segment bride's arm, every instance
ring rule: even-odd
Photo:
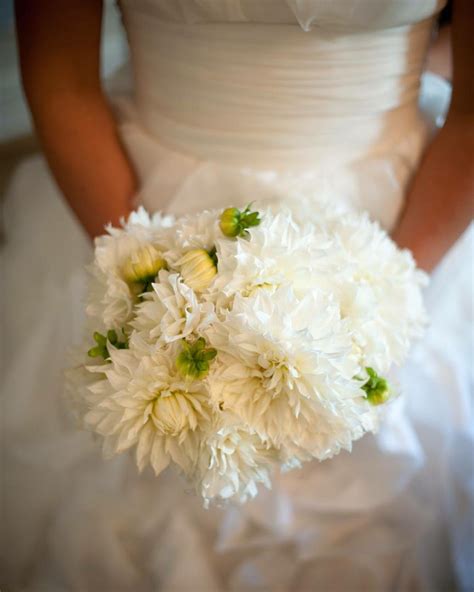
[[[16,0],[17,33],[23,85],[38,135],[50,167],[61,190],[90,237],[102,234],[104,225],[108,222],[116,223],[131,211],[131,200],[136,188],[135,174],[118,137],[114,119],[101,88],[100,77],[100,40],[102,13],[102,0]]]
[[[453,66],[453,93],[451,105],[446,123],[428,149],[410,189],[406,209],[394,236],[399,246],[411,248],[419,265],[426,270],[432,270],[467,226],[473,215],[474,194],[474,38],[472,27],[474,20],[474,2],[470,0],[456,0],[454,6],[452,32]]]

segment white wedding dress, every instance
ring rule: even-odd
[[[472,231],[468,231],[436,270],[426,294],[433,324],[397,376],[404,396],[389,407],[379,435],[365,437],[348,453],[275,478],[275,486],[244,506],[205,509],[170,470],[156,479],[150,472],[139,476],[129,455],[104,462],[89,434],[75,431],[62,400],[61,371],[67,363],[66,350],[81,338],[84,266],[92,250],[55,188],[41,158],[27,160],[14,175],[5,205],[6,241],[2,247],[4,300],[4,492],[5,522],[3,528],[5,589],[13,591],[255,591],[375,591],[472,589],[474,582],[472,556],[473,487],[470,353]],[[137,203],[179,214],[213,206],[279,199],[287,202],[301,191],[311,199],[328,199],[366,209],[388,229],[393,227],[403,205],[406,188],[428,139],[442,121],[449,102],[449,86],[432,75],[424,75],[420,97],[420,78],[435,16],[444,2],[428,0],[123,0],[120,6],[130,46],[134,93],[114,98],[122,137],[142,181]]]

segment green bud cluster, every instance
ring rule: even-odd
[[[108,342],[117,349],[128,349],[128,341],[125,339],[124,341],[120,341],[115,330],[109,330],[105,336],[98,332],[94,332],[93,338],[97,345],[88,350],[88,356],[94,358],[101,357],[105,360],[109,359],[110,355],[108,349]]]
[[[248,228],[258,226],[261,221],[259,212],[250,210],[250,204],[242,211],[237,208],[233,207],[228,208],[223,211],[220,217],[220,228],[224,235],[228,237],[248,237]]]
[[[368,378],[361,388],[365,391],[367,400],[373,405],[379,405],[385,403],[389,397],[389,386],[387,380],[379,376],[375,370],[370,367],[366,367]]]
[[[176,366],[180,374],[185,378],[194,380],[204,378],[208,374],[210,367],[210,362],[217,356],[217,350],[213,348],[207,348],[205,339],[201,337],[191,343],[185,340],[181,342],[182,349],[176,360]]]

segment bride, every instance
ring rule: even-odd
[[[119,4],[130,46],[134,93],[110,99],[100,90],[99,51],[102,6],[100,0],[17,0],[18,37],[24,88],[49,167],[61,192],[76,215],[75,220],[62,203],[41,160],[27,161],[15,174],[6,201],[7,240],[3,248],[5,275],[5,483],[5,584],[9,590],[172,591],[199,590],[360,591],[472,589],[472,430],[469,394],[470,232],[458,241],[469,222],[474,186],[473,36],[474,4],[468,0],[456,0],[453,19],[454,83],[450,107],[441,130],[449,101],[449,86],[430,74],[420,79],[435,17],[445,4],[440,0],[122,0]],[[299,192],[313,199],[342,200],[356,209],[365,209],[389,231],[401,247],[411,248],[420,267],[434,272],[426,296],[433,324],[397,377],[404,396],[391,406],[378,436],[366,436],[351,453],[277,477],[272,492],[264,492],[243,507],[203,508],[170,471],[159,477],[138,474],[127,455],[104,463],[89,436],[71,427],[61,400],[61,374],[67,349],[81,337],[84,265],[91,256],[90,238],[100,235],[107,221],[116,224],[138,204],[178,214],[251,201],[290,200]]]

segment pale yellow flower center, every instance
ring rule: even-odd
[[[249,283],[242,292],[242,296],[249,297],[255,295],[259,290],[268,289],[277,289],[279,286],[279,284],[272,284],[268,282],[262,282],[255,284]]]
[[[374,282],[374,277],[372,273],[366,270],[367,271],[357,271],[359,272],[353,274],[353,278],[354,282],[358,283],[373,284]]]
[[[267,357],[261,356],[259,360],[259,364],[262,377],[262,384],[265,389],[272,392],[274,397],[279,396],[284,386],[288,386],[293,382],[293,378],[298,374],[294,368],[290,366],[289,361],[283,356],[274,353]]]
[[[148,245],[139,249],[134,253],[131,256],[122,267],[122,274],[125,281],[131,284],[144,281],[148,281],[156,276],[157,272],[166,267],[166,263],[161,254],[153,245]]]
[[[157,430],[164,435],[177,436],[188,430],[194,430],[197,426],[201,416],[197,406],[199,406],[194,395],[182,391],[171,392],[167,391],[159,394],[153,404],[151,414],[151,418]]]

